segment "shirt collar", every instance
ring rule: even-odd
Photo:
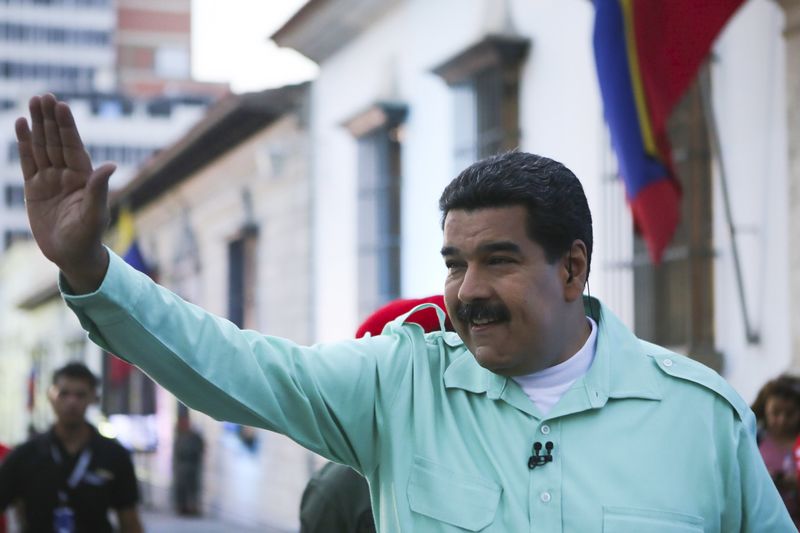
[[[635,398],[659,400],[662,396],[656,380],[652,360],[644,354],[639,339],[607,308],[596,298],[583,297],[588,315],[591,309],[599,313],[595,318],[598,324],[598,330],[595,359],[587,373],[573,387],[580,383],[585,387],[591,407],[600,408],[611,398]],[[444,343],[459,351],[444,373],[444,383],[447,388],[459,388],[476,394],[485,393],[491,399],[500,398],[511,380],[481,367],[455,332],[443,334]]]

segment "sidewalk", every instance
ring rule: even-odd
[[[146,533],[227,533],[231,532],[242,533],[290,533],[282,530],[262,527],[250,527],[218,520],[206,517],[184,517],[153,510],[142,510],[141,515],[144,528]]]

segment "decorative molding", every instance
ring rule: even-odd
[[[347,129],[352,136],[356,138],[362,137],[380,128],[392,128],[404,122],[407,115],[407,105],[397,102],[377,102],[342,123],[342,126]]]
[[[518,67],[526,57],[530,46],[530,40],[522,37],[509,35],[487,35],[480,41],[454,56],[432,70],[432,72],[443,78],[448,85],[454,85],[474,76],[478,72],[492,67],[509,68]]]
[[[323,62],[349,43],[392,9],[401,4],[401,0],[309,0],[280,28],[270,36],[280,46],[294,49],[317,63]]]
[[[797,35],[800,31],[800,0],[776,0],[779,5],[783,8],[785,19],[784,35]]]

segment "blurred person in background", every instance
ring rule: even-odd
[[[798,466],[800,459],[800,377],[782,375],[764,384],[752,406],[758,425],[757,439],[760,451],[769,472],[796,526],[800,527],[800,493],[798,485]]]
[[[299,533],[374,533],[376,529],[370,499],[369,487],[366,479],[350,467],[330,461],[320,469],[311,479],[305,489],[301,500],[300,517],[301,528]],[[424,298],[395,300],[381,307],[366,318],[356,331],[356,338],[379,335],[387,324],[423,304],[434,304],[441,309],[445,308],[443,296],[437,295]],[[409,315],[407,322],[418,324],[427,332],[438,331],[441,327],[437,314],[434,309],[427,307],[418,310]],[[453,331],[451,321],[446,317],[445,330]]]
[[[173,444],[172,464],[173,468],[173,493],[176,510],[180,515],[196,516],[200,515],[200,490],[202,479],[203,456],[205,447],[203,438],[198,431],[191,426],[190,418],[188,412],[180,414],[176,426],[176,432]]]
[[[98,379],[83,363],[72,362],[55,371],[47,394],[56,418],[50,430],[34,437],[14,449],[0,465],[0,511],[15,503],[22,504],[18,512],[24,532],[37,533],[44,532],[67,533],[87,532],[96,533],[109,533],[113,530],[108,514],[111,509],[115,509],[120,532],[125,533],[140,533],[142,529],[137,508],[139,497],[138,486],[129,452],[115,440],[104,437],[84,418],[88,407],[97,401]]]

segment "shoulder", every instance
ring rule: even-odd
[[[10,449],[4,459],[0,460],[0,464],[7,465],[8,468],[14,466],[14,468],[24,467],[24,465],[41,464],[41,457],[49,457],[49,439],[44,435],[38,435]]]
[[[640,340],[642,347],[643,353],[652,358],[664,379],[675,383],[679,385],[699,389],[721,399],[731,407],[739,419],[749,424],[753,415],[748,405],[728,382],[715,371],[699,362],[652,343]]]

